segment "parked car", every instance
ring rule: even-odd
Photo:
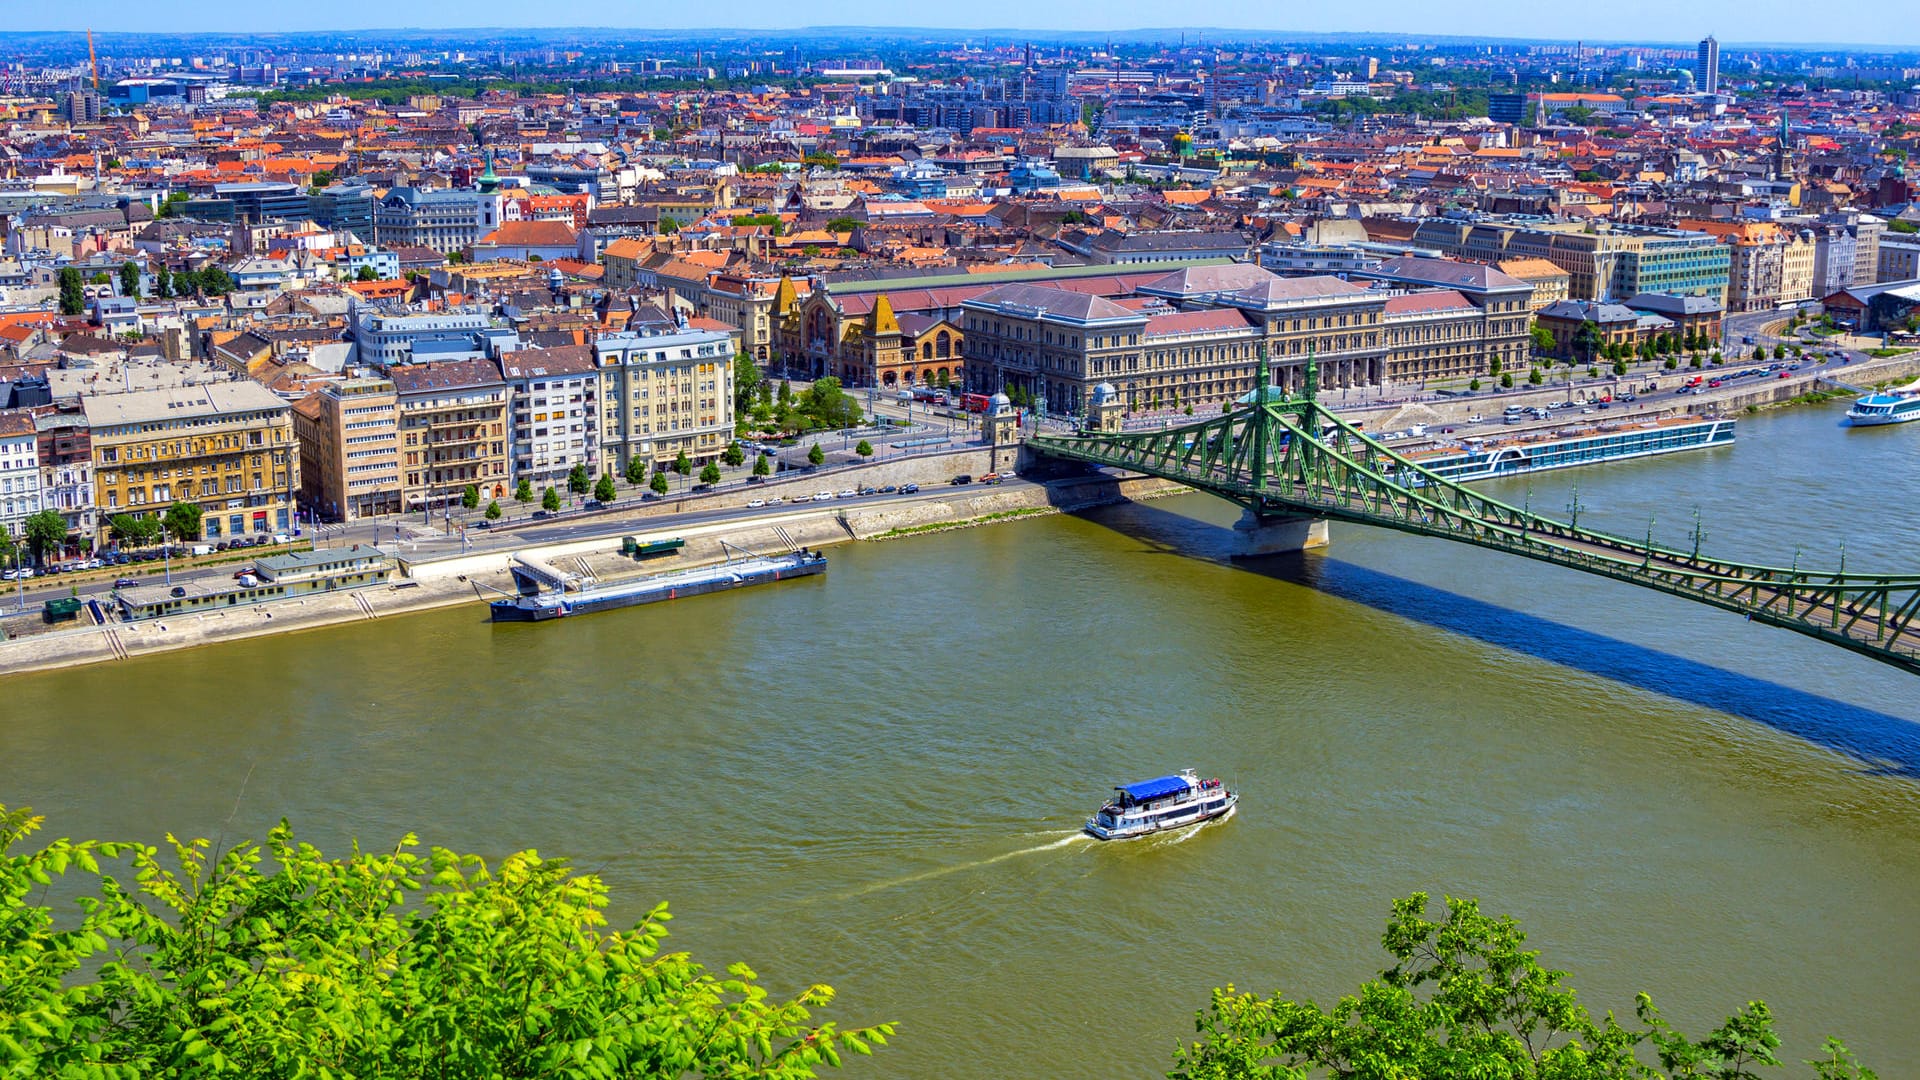
[[[920,490],[920,486],[916,483],[910,483],[905,485],[902,485],[900,489],[901,493],[909,494],[916,493]]]
[[[605,504],[601,501],[597,499],[587,499],[583,505],[586,510],[595,510],[602,509]]]
[[[973,480],[972,476],[965,474],[961,474],[953,477],[950,481],[950,485],[957,486],[971,484]]]
[[[751,484],[762,484],[766,482],[766,477],[755,475],[751,475],[747,478],[746,483]]]
[[[859,494],[863,496],[869,496],[879,494],[878,489],[872,486],[865,486],[859,489]]]
[[[766,500],[766,505],[770,507],[784,505],[785,500],[781,496],[776,496]]]
[[[860,494],[856,489],[850,488],[841,491],[835,496],[838,498],[854,498]]]
[[[768,503],[763,499],[753,499],[746,504],[748,509],[757,509],[765,507]]]
[[[113,587],[117,589],[137,587],[138,583],[137,579],[122,576],[116,579]]]
[[[691,493],[699,493],[712,490],[714,485],[706,483],[696,483],[689,488]]]
[[[553,515],[550,512],[543,509],[532,512],[531,518],[536,520],[549,518]]]
[[[895,485],[888,484],[879,488],[879,492],[883,494],[892,494],[899,490]]]

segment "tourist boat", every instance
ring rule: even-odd
[[[512,571],[520,594],[489,603],[492,621],[540,621],[711,593],[817,574],[825,571],[826,557],[803,548],[788,554],[742,558],[710,566],[603,584],[583,584],[575,576],[562,574],[543,562],[517,555]]]
[[[1127,839],[1196,825],[1230,815],[1237,804],[1237,795],[1217,779],[1203,779],[1189,768],[1177,774],[1115,787],[1116,793],[1084,827],[1086,832],[1101,840]]]
[[[1501,439],[1469,439],[1463,446],[1414,451],[1403,455],[1431,475],[1458,483],[1726,445],[1734,442],[1736,422],[1730,418],[1671,417],[1565,429],[1548,434]],[[1405,468],[1400,479],[1409,486],[1423,486],[1427,480],[1418,472]]]
[[[1892,391],[1871,393],[1857,399],[1846,415],[1852,426],[1873,426],[1899,423],[1920,419],[1920,382]]]

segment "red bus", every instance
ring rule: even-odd
[[[989,396],[981,394],[963,394],[960,400],[960,406],[964,411],[983,413],[989,408]]]

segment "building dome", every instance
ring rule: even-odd
[[[1011,407],[1011,399],[1003,392],[996,392],[989,400],[989,406],[993,409],[997,410]]]
[[[1096,406],[1104,405],[1113,400],[1117,397],[1117,390],[1111,383],[1103,382],[1095,387],[1092,393],[1092,403]]]

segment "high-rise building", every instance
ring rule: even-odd
[[[1698,91],[1708,94],[1717,94],[1719,90],[1719,46],[1717,40],[1710,35],[1701,41],[1698,46],[1695,72]]]

